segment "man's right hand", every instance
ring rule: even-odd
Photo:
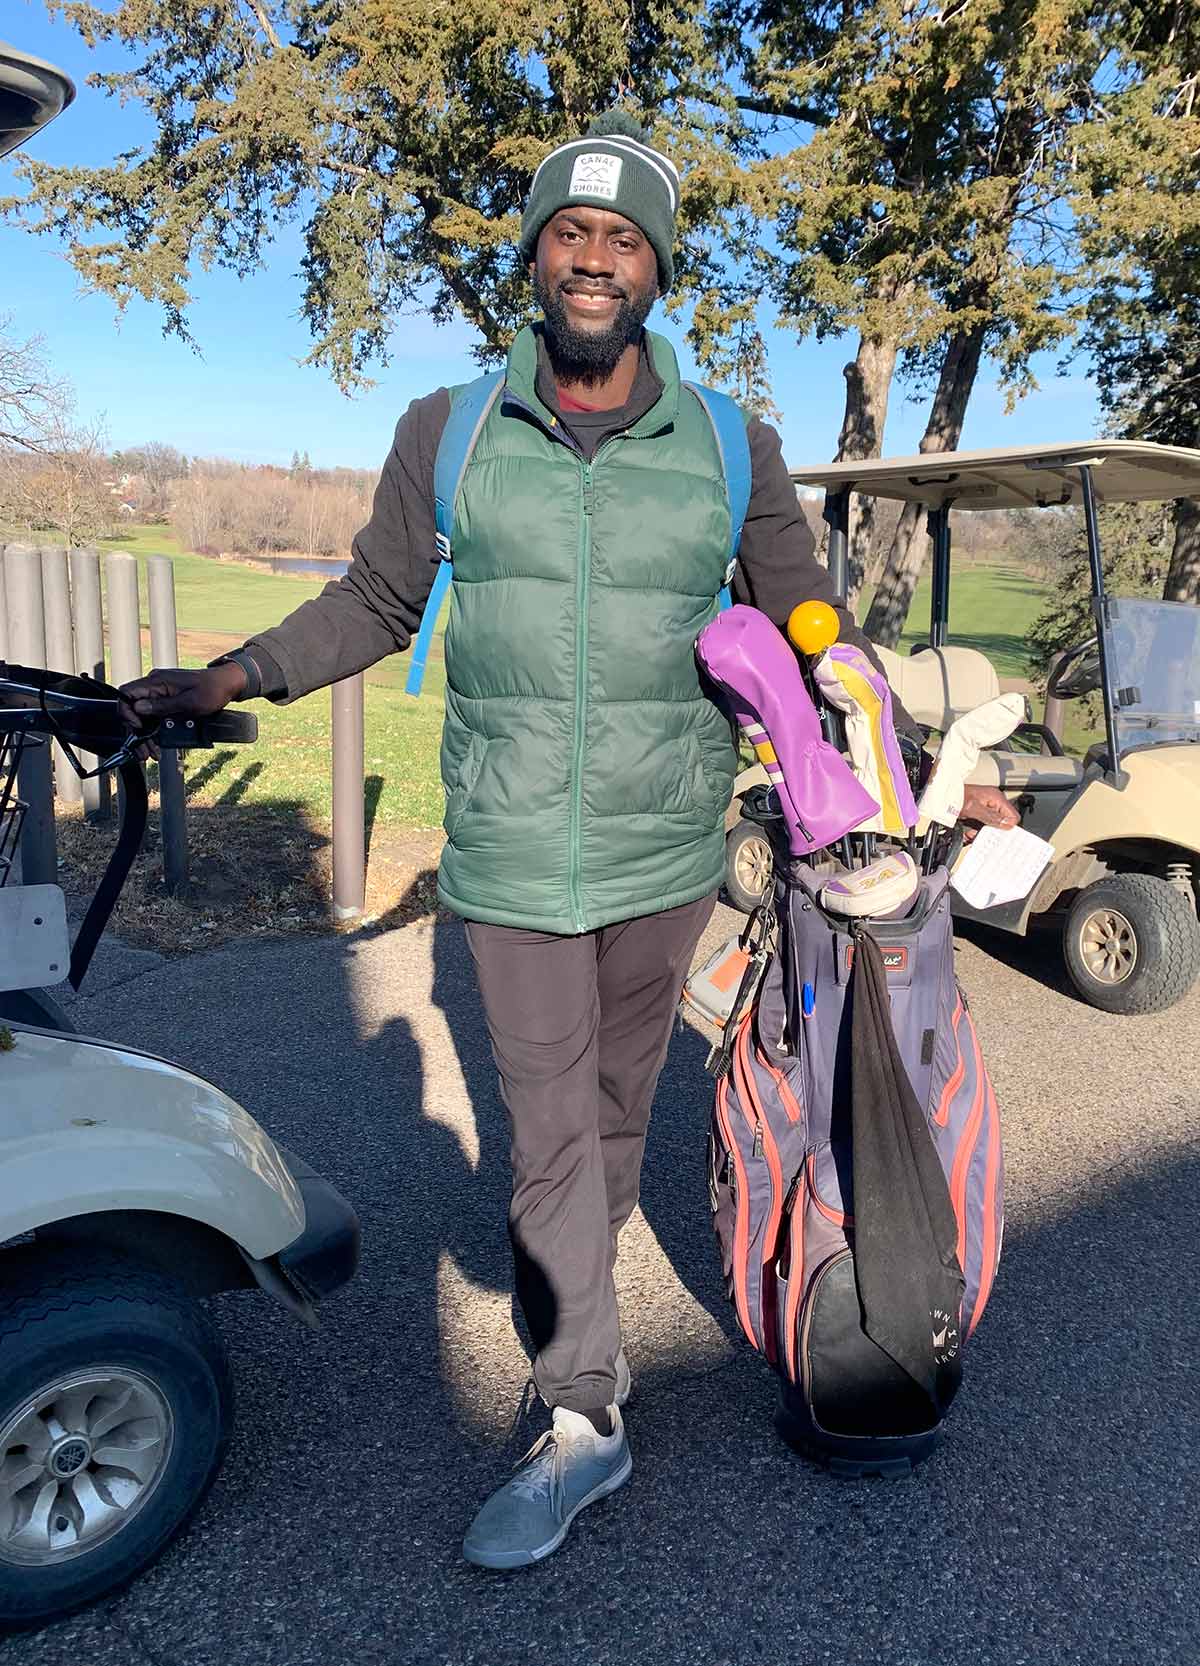
[[[204,717],[218,712],[244,692],[247,682],[245,670],[235,662],[228,661],[202,670],[188,670],[180,668],[154,669],[146,676],[121,686],[122,706],[131,727],[139,730],[149,721],[169,716]]]

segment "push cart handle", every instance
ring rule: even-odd
[[[253,714],[225,710],[207,717],[192,719],[173,717],[162,718],[153,735],[156,744],[162,749],[211,748],[218,744],[250,744],[258,738],[258,720]]]

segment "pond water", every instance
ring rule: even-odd
[[[256,563],[267,568],[273,573],[298,575],[332,580],[343,576],[348,569],[349,563],[348,559],[310,558],[299,556],[289,556],[269,557],[255,557]]]

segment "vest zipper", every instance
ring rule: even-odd
[[[592,465],[581,458],[581,509],[576,608],[576,686],[575,723],[569,839],[569,889],[576,930],[581,935],[585,930],[581,891],[581,831],[583,756],[586,734],[588,616],[590,581],[590,559],[593,492]]]

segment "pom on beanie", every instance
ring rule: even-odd
[[[627,111],[619,108],[615,108],[593,118],[586,131],[587,135],[604,136],[622,136],[631,138],[650,149],[650,136],[648,130]]]

